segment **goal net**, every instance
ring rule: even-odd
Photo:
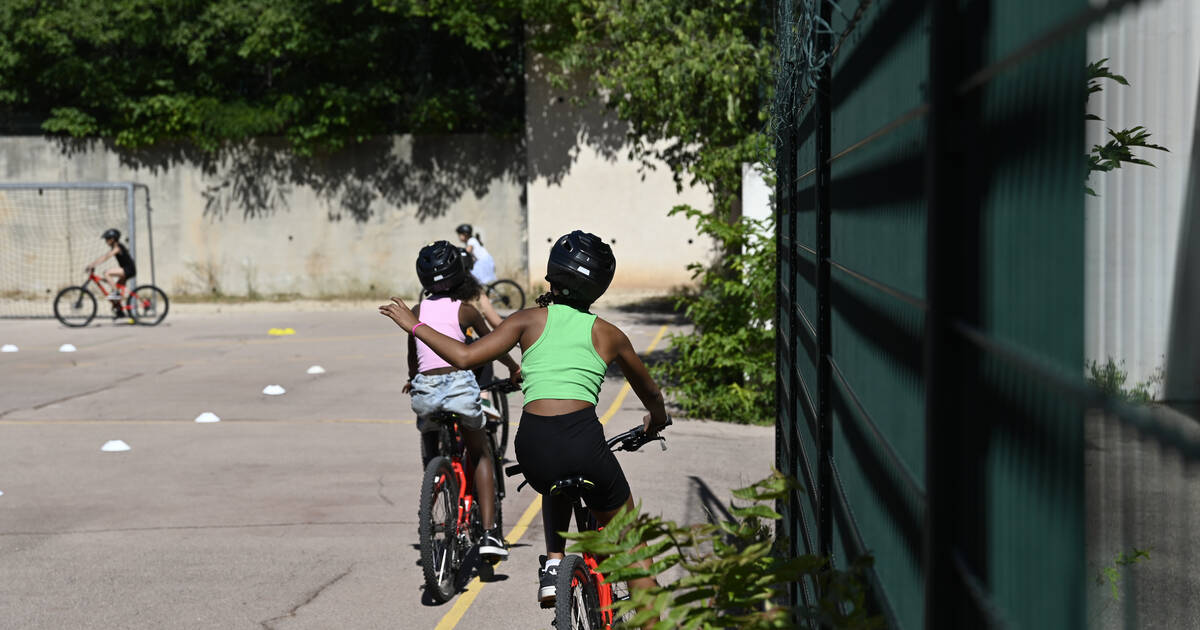
[[[0,184],[0,318],[53,317],[53,298],[63,287],[81,284],[86,278],[84,267],[107,251],[101,235],[108,228],[121,230],[121,239],[135,260],[138,274],[130,284],[152,284],[154,275],[149,189],[145,185],[132,183],[33,183],[29,184]],[[98,273],[117,263],[111,257],[97,268]]]

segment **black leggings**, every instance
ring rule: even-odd
[[[581,494],[586,506],[595,511],[610,511],[622,507],[631,495],[630,487],[616,458],[606,445],[603,428],[598,420],[593,406],[582,410],[557,416],[543,416],[523,412],[514,442],[515,453],[523,474],[532,488],[545,496],[554,482],[576,476],[583,476],[595,485]]]

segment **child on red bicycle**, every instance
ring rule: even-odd
[[[110,258],[115,258],[118,266],[104,270],[102,277],[112,287],[107,299],[114,302],[114,310],[119,313],[119,302],[123,296],[121,290],[126,282],[136,275],[136,265],[127,248],[119,241],[121,232],[113,227],[104,231],[101,236],[110,249],[108,252],[88,265],[85,270],[90,274],[99,265]]]
[[[514,443],[517,459],[529,484],[542,495],[547,556],[539,573],[538,600],[545,606],[555,600],[557,566],[564,556],[565,542],[559,533],[569,529],[572,500],[547,493],[552,482],[581,474],[594,484],[581,496],[601,527],[622,508],[635,508],[630,487],[616,459],[607,446],[595,409],[608,364],[615,362],[649,413],[642,419],[647,432],[654,435],[669,423],[662,394],[623,331],[588,311],[594,301],[605,292],[615,272],[615,259],[609,246],[593,234],[576,231],[562,237],[552,246],[545,275],[552,291],[538,298],[539,308],[521,310],[507,318],[493,333],[469,346],[454,337],[422,325],[399,297],[379,310],[454,366],[467,367],[504,356],[518,343],[523,350],[524,379],[522,383],[525,405]],[[632,588],[645,589],[656,585],[653,576],[629,581]]]
[[[415,336],[410,336],[408,346],[409,380],[402,390],[411,394],[413,411],[418,415],[418,428],[422,434],[423,460],[435,451],[438,427],[426,418],[435,412],[449,412],[457,414],[474,467],[474,483],[486,532],[480,545],[479,554],[486,558],[507,559],[507,545],[499,528],[495,524],[495,487],[493,455],[484,431],[484,422],[479,386],[472,371],[451,366]],[[415,326],[429,328],[460,342],[465,340],[465,329],[472,328],[483,338],[490,330],[482,315],[468,302],[479,294],[479,287],[467,270],[458,249],[445,241],[438,241],[423,248],[418,255],[416,270],[423,287],[431,295],[414,309]],[[507,353],[497,359],[508,367],[512,380],[517,381],[522,377],[519,365]]]

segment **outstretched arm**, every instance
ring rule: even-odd
[[[480,310],[488,323],[493,327],[499,327],[503,320],[495,310],[493,305],[485,290],[480,293],[478,300]]]
[[[618,330],[619,337],[616,341],[617,354],[615,360],[633,390],[649,413],[644,417],[644,425],[647,432],[656,433],[667,425],[669,417],[666,412],[664,397],[626,335]]]
[[[479,332],[481,339],[487,337],[493,332],[488,324],[490,323],[480,311],[470,308],[468,316],[470,320],[469,324]],[[498,357],[498,360],[508,368],[512,380],[517,381],[521,381],[520,367],[507,351]],[[502,319],[499,323],[503,323]]]
[[[517,344],[524,329],[524,318],[511,317],[505,321],[494,331],[469,346],[457,340],[442,334],[426,324],[417,327],[413,336],[426,344],[437,354],[457,369],[468,369],[507,354],[509,350]],[[401,298],[393,297],[391,303],[379,307],[380,313],[390,318],[405,331],[413,334],[413,327],[419,323],[417,318]]]
[[[94,261],[89,265],[87,267],[88,271],[93,269],[106,260],[114,256],[119,252],[119,248],[114,245],[111,250]]]

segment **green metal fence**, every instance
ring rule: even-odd
[[[784,506],[784,533],[797,551],[830,555],[840,568],[866,553],[875,559],[868,579],[873,607],[895,628],[1082,628],[1087,626],[1084,421],[1089,409],[1109,409],[1114,419],[1176,448],[1194,463],[1195,445],[1143,413],[1103,398],[1084,380],[1084,123],[1087,77],[1086,26],[1131,2],[1113,1],[1098,9],[1085,0],[890,0],[779,0],[776,23],[780,52],[777,97],[778,329],[777,465],[805,485]],[[796,603],[819,597],[815,583],[800,583],[790,593]]]

